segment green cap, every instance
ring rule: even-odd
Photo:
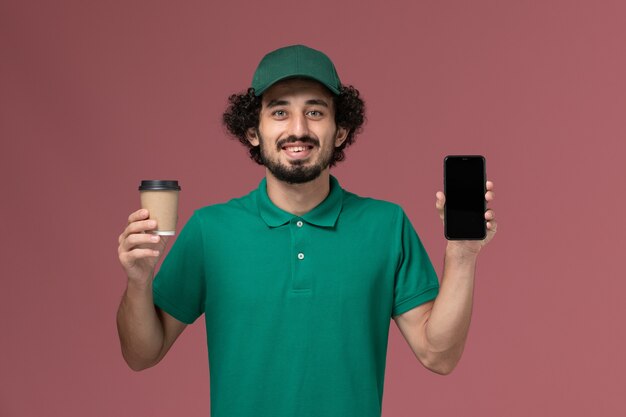
[[[313,79],[321,83],[335,94],[339,94],[340,81],[333,63],[325,54],[319,51],[303,45],[292,45],[275,50],[265,55],[259,64],[254,74],[252,82],[252,87],[255,91],[256,96],[261,95],[264,91],[277,82],[288,78],[297,77],[304,77]]]

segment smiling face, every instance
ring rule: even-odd
[[[319,177],[321,173],[328,169],[333,157],[334,148],[341,145],[347,136],[348,131],[335,125],[333,96],[327,89],[317,82],[304,79],[290,79],[275,84],[263,93],[262,104],[259,116],[259,127],[248,131],[248,139],[253,146],[260,146],[262,160],[269,172],[279,180],[292,184],[309,182]]]

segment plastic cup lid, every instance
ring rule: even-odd
[[[138,190],[142,191],[146,191],[167,190],[174,190],[179,191],[182,189],[179,185],[177,180],[142,180]]]

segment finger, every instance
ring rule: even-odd
[[[128,222],[129,224],[137,221],[146,219],[149,217],[149,213],[147,209],[139,209],[129,215]]]
[[[157,225],[156,220],[144,220],[138,221],[132,223],[126,228],[129,233],[127,234],[137,233],[141,233],[152,230],[156,229]]]
[[[137,233],[128,235],[121,243],[120,246],[120,251],[124,252],[128,252],[142,245],[156,244],[160,241],[160,236],[152,234],[144,233]]]
[[[486,181],[486,189],[489,190],[493,190],[494,188],[494,183],[491,181]]]
[[[485,200],[489,202],[494,200],[495,195],[493,191],[488,191],[485,195]]]
[[[445,204],[445,196],[443,192],[439,191],[436,194],[436,208],[439,210],[443,210],[443,208]]]
[[[495,212],[491,209],[490,209],[485,212],[485,219],[488,220],[494,220],[495,218]]]
[[[127,265],[129,266],[136,262],[135,261],[146,258],[155,258],[160,256],[160,252],[159,250],[144,248],[136,248],[129,252],[125,252],[119,255],[120,260],[123,265]]]
[[[121,236],[123,241],[129,234],[139,233],[143,233],[147,231],[154,230],[157,226],[156,220],[142,220],[140,221],[136,221],[129,224],[124,231]]]

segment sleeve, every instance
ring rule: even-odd
[[[401,237],[397,240],[399,255],[399,259],[394,282],[394,295],[392,317],[399,315],[417,306],[434,299],[439,293],[439,281],[428,255],[411,223],[403,210],[399,207],[398,223],[396,227]]]
[[[203,245],[202,223],[197,211],[184,226],[163,262],[153,282],[153,294],[154,304],[183,323],[191,324],[205,311],[205,298],[206,290]]]

